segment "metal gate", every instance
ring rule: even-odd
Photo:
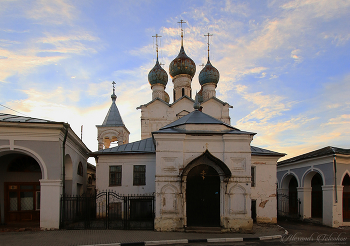
[[[61,196],[61,216],[60,227],[66,229],[116,229],[131,230],[133,229],[154,230],[154,195],[121,195],[111,191],[103,191],[105,192],[100,192],[94,196]]]
[[[278,194],[277,192],[277,207],[278,217],[281,218],[286,217],[298,219],[301,217],[300,211],[301,201],[296,195],[297,194],[290,196],[283,194]]]

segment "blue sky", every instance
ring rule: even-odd
[[[201,64],[206,62],[207,50],[205,33],[212,32],[210,57],[212,64],[220,71],[220,79],[217,89],[217,97],[233,106],[230,110],[231,124],[243,130],[256,132],[252,145],[285,153],[290,157],[329,145],[350,149],[350,0],[199,1],[63,1],[32,1],[0,0],[0,104],[32,117],[68,122],[76,133],[80,136],[80,126],[84,125],[83,140],[92,151],[97,150],[97,132],[95,126],[102,123],[111,103],[112,81],[116,81],[117,104],[127,128],[131,131],[130,141],[140,140],[140,111],[135,108],[151,100],[151,90],[147,78],[148,73],[155,63],[156,55],[153,36],[158,33],[161,37],[159,58],[167,72],[170,63],[178,54],[180,47],[180,30],[178,22],[182,19],[187,22],[184,26],[184,45],[186,52],[196,63],[197,71],[192,83],[193,90],[199,90],[198,76]],[[19,114],[4,107],[0,106],[1,113]],[[172,96],[172,83],[170,78],[166,90]]]

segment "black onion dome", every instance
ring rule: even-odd
[[[208,59],[208,61],[206,65],[201,71],[199,75],[199,83],[202,85],[209,83],[213,83],[217,84],[219,80],[220,75],[218,70],[213,66],[212,65]]]
[[[196,66],[193,60],[189,57],[186,54],[183,46],[182,45],[179,53],[177,57],[170,63],[169,68],[169,73],[172,78],[180,74],[187,74],[191,76],[192,79],[196,71]]]
[[[148,76],[148,80],[151,86],[157,84],[162,84],[165,86],[167,85],[168,79],[168,75],[166,71],[161,67],[157,58],[157,61],[155,65],[149,73]]]

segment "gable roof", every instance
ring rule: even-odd
[[[350,155],[350,149],[346,149],[329,146],[322,148],[317,150],[306,153],[295,157],[278,162],[277,166],[278,165],[282,165],[291,163],[303,160],[311,159],[312,158],[337,154]]]
[[[237,130],[239,130],[213,117],[198,110],[195,110],[190,113],[171,123],[159,129],[161,130],[187,124],[211,124],[224,125],[232,129]]]
[[[181,97],[175,101],[171,104],[169,105],[172,106],[174,105],[183,99],[187,99],[192,102],[194,103],[196,101],[186,95],[185,95]]]
[[[23,116],[14,115],[8,114],[0,113],[0,122],[17,122],[38,123],[61,123],[63,122],[58,122],[42,119],[35,118]]]
[[[155,148],[152,137],[138,141],[126,144],[106,149],[101,150],[91,153],[91,156],[95,156],[107,154],[137,154],[152,153],[156,153]]]
[[[20,116],[8,114],[0,113],[0,123],[3,123],[8,125],[8,123],[26,123],[41,124],[46,127],[48,123],[51,126],[58,127],[62,129],[62,127],[67,127],[68,125],[69,132],[69,136],[71,136],[73,140],[83,147],[89,154],[91,152],[82,140],[76,134],[69,124],[64,122],[59,122],[42,119],[35,118],[24,116]],[[18,124],[14,124],[15,127]]]
[[[285,153],[280,153],[276,152],[261,148],[253,146],[251,146],[251,155],[258,156],[278,156],[282,157],[286,155]]]
[[[142,107],[146,107],[154,102],[158,100],[159,101],[163,103],[168,106],[170,106],[170,104],[161,99],[157,97],[158,98],[156,98],[145,104],[141,105],[135,109],[141,109]]]
[[[229,105],[230,108],[232,108],[234,107],[230,105],[226,102],[224,102],[216,97],[212,97],[210,98],[205,101],[201,102],[201,104],[203,104],[211,100],[212,99],[216,101],[225,106],[225,105]]]
[[[157,131],[152,132],[152,134],[163,133],[169,133],[173,134],[180,133],[203,134],[244,134],[255,135],[256,133],[242,131],[234,127],[215,118],[198,110],[195,110],[190,113],[171,123],[161,128]],[[216,125],[225,126],[229,129],[226,131],[217,131],[197,130],[190,130],[180,129],[179,126],[188,125],[188,124],[199,125]]]

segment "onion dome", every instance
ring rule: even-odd
[[[209,83],[213,83],[217,84],[219,80],[220,75],[218,70],[211,64],[209,58],[208,61],[206,65],[201,71],[199,75],[199,82],[202,86]]]
[[[177,57],[170,63],[169,68],[169,73],[172,78],[180,74],[186,74],[191,76],[192,79],[196,71],[196,66],[193,60],[189,57],[186,54],[183,46],[182,45],[179,53]]]
[[[155,85],[156,84],[163,84],[165,87],[167,84],[168,80],[168,76],[166,72],[161,66],[158,61],[158,57],[155,65],[149,73],[148,76],[148,80],[151,86]]]

